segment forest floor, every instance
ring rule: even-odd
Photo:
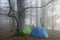
[[[1,40],[60,40],[60,33],[58,34],[59,33],[55,31],[56,33],[56,34],[52,34],[51,30],[50,33],[50,37],[46,39],[47,38],[37,38],[29,35],[18,37],[12,36],[8,36],[10,37],[0,39]],[[57,36],[56,35],[57,33]]]
[[[24,36],[20,37],[14,37],[16,38],[11,37],[11,38],[5,40],[60,40],[60,39],[55,37],[47,38],[48,39],[44,38],[38,38],[30,36]]]
[[[51,31],[53,30],[49,30],[50,34],[50,37],[48,39],[42,38],[37,38],[29,35],[20,37],[15,37],[15,39],[13,40],[60,40],[60,32],[57,31],[53,32]]]

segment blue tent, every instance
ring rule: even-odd
[[[49,36],[49,35],[48,31],[44,28],[40,26],[38,26],[32,30],[32,36],[34,36],[40,38],[48,38]]]

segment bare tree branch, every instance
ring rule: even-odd
[[[10,8],[9,6],[10,10],[8,14],[9,17],[12,17],[16,19],[17,25],[16,31],[19,33],[19,22],[16,16],[11,15],[9,14],[13,11],[10,0],[8,0],[9,4]]]

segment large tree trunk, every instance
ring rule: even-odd
[[[23,4],[24,0],[17,0],[17,18],[19,22],[19,26],[18,29],[19,27],[19,32],[23,31],[22,30],[22,28],[24,24],[24,15],[25,17],[24,12],[23,7],[24,9]]]

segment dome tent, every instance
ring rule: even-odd
[[[44,28],[40,26],[38,26],[32,30],[32,36],[34,36],[40,38],[48,38],[49,36],[49,35],[48,31]]]
[[[22,33],[28,35],[31,34],[31,30],[27,25],[26,27],[24,27],[22,32],[24,32]]]

